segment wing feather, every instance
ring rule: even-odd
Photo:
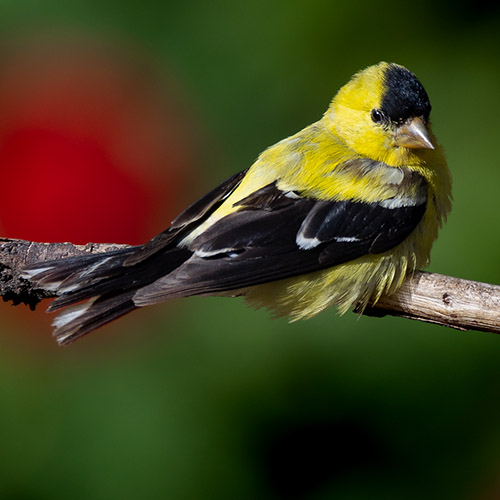
[[[415,203],[407,206],[394,205],[390,208],[379,203],[369,203],[349,201],[327,201],[292,195],[277,188],[277,183],[272,183],[238,203],[239,209],[219,220],[190,242],[187,249],[194,255],[168,275],[139,290],[134,297],[135,304],[141,306],[180,296],[210,294],[242,288],[310,272],[337,265],[369,253],[382,253],[404,241],[420,222],[426,209],[426,198],[421,196]]]
[[[201,222],[217,208],[234,190],[238,186],[248,170],[244,170],[234,175],[225,181],[191,205],[174,219],[170,227],[158,235],[141,247],[126,260],[123,265],[126,267],[135,265],[147,259],[153,255],[170,246],[178,239],[180,235],[190,230],[193,225]]]

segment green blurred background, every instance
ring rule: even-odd
[[[500,499],[500,338],[491,334],[462,332],[396,318],[337,317],[332,309],[309,321],[291,324],[248,309],[241,300],[194,298],[138,312],[67,348],[56,348],[48,324],[39,314],[35,322],[3,303],[0,313],[0,499],[134,499],[138,498],[201,499]],[[135,51],[180,88],[185,113],[191,122],[193,158],[191,168],[192,185],[178,209],[233,173],[249,166],[261,150],[320,117],[335,92],[355,71],[384,59],[404,64],[419,76],[431,97],[434,130],[445,147],[454,179],[454,209],[433,250],[431,271],[493,283],[500,283],[498,213],[500,172],[498,154],[500,103],[500,9],[471,2],[327,1],[176,2],[90,1],[1,1],[0,32],[4,56],[12,43],[53,33],[60,37],[78,35]]]

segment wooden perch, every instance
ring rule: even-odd
[[[382,297],[377,304],[366,309],[364,314],[372,316],[393,315],[437,324],[463,330],[476,330],[496,333],[500,333],[500,286],[477,282],[420,271],[409,278],[395,294]],[[99,253],[127,247],[127,245],[89,243],[85,245],[74,245],[70,243],[42,243],[0,238],[0,294],[4,301],[12,300],[15,305],[25,303],[33,310],[41,300],[56,296],[49,292],[34,288],[30,282],[20,277],[20,271],[25,265],[89,253]]]
[[[461,330],[475,330],[496,333],[500,333],[500,286],[457,278],[429,272],[419,271],[409,278],[395,294],[388,296],[383,296],[375,306],[367,309],[364,314],[375,316],[391,315],[433,323]]]
[[[20,272],[25,265],[92,253],[100,253],[127,247],[129,245],[109,244],[99,244],[89,243],[85,245],[76,245],[69,243],[42,243],[13,239],[0,238],[0,294],[4,301],[12,300],[15,305],[24,303],[34,310],[40,301],[47,298],[55,297],[55,294],[39,289],[35,289],[30,282],[20,277]]]

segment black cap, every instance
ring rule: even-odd
[[[427,94],[423,86],[414,74],[405,68],[394,64],[389,64],[384,76],[384,82],[386,89],[382,99],[381,107],[381,111],[394,122],[403,122],[412,117],[423,117],[428,120],[431,109],[431,105]]]

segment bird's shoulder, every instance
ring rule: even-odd
[[[371,203],[389,199],[404,194],[408,196],[421,196],[421,191],[426,185],[425,176],[410,165],[394,167],[382,161],[361,156],[351,149],[320,120],[294,135],[279,142],[265,151],[247,173],[241,185],[237,188],[228,202],[234,202],[238,197],[242,198],[276,180],[278,188],[285,192],[291,191],[300,192],[306,197],[319,200],[350,200]]]

